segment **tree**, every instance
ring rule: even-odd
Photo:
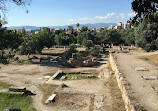
[[[71,33],[69,34],[73,34],[73,26],[68,26],[68,31]]]
[[[82,42],[83,47],[84,45],[89,51],[90,47],[94,46],[93,41],[91,40],[87,40],[85,37]]]
[[[81,33],[77,35],[77,43],[82,44],[82,42],[84,38],[88,40],[92,40],[94,44],[97,44],[98,42],[97,37],[89,31],[83,31],[85,32],[81,32]]]
[[[120,37],[120,42],[123,44],[129,45],[128,44],[126,41],[127,36],[129,32],[129,30],[121,30],[119,31]]]
[[[36,35],[35,36],[37,40],[38,38],[39,43],[42,47],[46,47],[49,48],[53,46],[54,44],[54,36],[56,35],[52,34],[51,33],[49,30],[45,29],[43,30],[39,33]]]
[[[117,30],[109,29],[111,30],[104,30],[98,33],[97,35],[100,40],[100,44],[104,45],[102,44],[106,45],[104,44],[117,44],[115,45],[121,44],[121,40],[120,42],[121,38],[120,40],[121,37],[119,33],[120,32],[115,31]]]
[[[5,13],[8,9],[7,8],[7,4],[8,2],[12,2],[19,6],[21,6],[25,7],[26,5],[30,5],[32,0],[0,0],[0,11],[3,12],[4,15]],[[26,11],[28,14],[28,9]]]
[[[73,54],[71,53],[76,53],[78,51],[76,50],[77,46],[75,44],[71,44],[70,47],[70,53]]]
[[[134,28],[133,28],[129,30],[127,30],[127,34],[128,33],[125,38],[125,43],[128,45],[135,45],[135,41]]]
[[[3,25],[7,24],[7,20],[6,22],[5,17],[2,18],[2,20],[0,15],[0,28],[2,28],[2,24]]]
[[[22,37],[25,37],[26,36],[26,32],[25,28],[23,28],[21,34],[22,32]]]
[[[25,40],[22,44],[22,45],[19,46],[19,53],[23,55],[28,55],[37,53],[41,53],[41,52],[43,48],[44,47],[40,45],[38,39],[33,39],[33,38],[29,40]]]
[[[54,37],[55,41],[55,42],[59,47],[61,45],[62,41],[61,42],[61,37],[59,35],[55,35],[55,39]]]
[[[99,57],[99,54],[100,56],[99,49],[98,51],[96,47],[95,47],[91,50],[91,54],[95,57]]]
[[[80,25],[80,24],[78,22],[76,25],[78,29]]]
[[[137,46],[142,48],[147,51],[157,50],[158,48],[158,29],[157,31],[158,23],[158,13],[156,13],[154,14],[143,18],[143,21],[139,23],[138,27],[136,27],[134,31],[135,31],[135,42]]]
[[[88,27],[83,25],[81,28],[81,32],[83,32],[88,31]]]
[[[23,40],[22,36],[13,31],[9,30],[8,30],[5,28],[1,28],[0,31],[0,50],[2,50],[6,48],[17,49],[19,46],[23,41]]]
[[[133,16],[132,23],[134,23],[138,24],[139,21],[143,19],[142,18],[148,15],[150,15],[156,12],[158,8],[158,0],[133,0],[132,4],[132,8],[133,10],[136,14],[136,15],[134,18]]]

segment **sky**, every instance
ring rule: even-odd
[[[129,19],[135,15],[131,8],[131,4],[132,0],[32,0],[32,1],[30,6],[26,6],[30,13],[26,13],[26,8],[17,6],[16,5],[12,3],[8,3],[7,6],[9,10],[6,14],[6,19],[8,23],[8,24],[4,26],[22,26],[26,25],[33,26],[58,26],[74,24],[78,23],[82,24],[91,23],[101,23],[99,22],[108,23],[116,23],[121,22],[126,23]]]

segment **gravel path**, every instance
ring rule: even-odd
[[[131,53],[133,52],[125,54],[126,53],[120,53],[115,55],[118,66],[120,70],[123,74],[125,78],[131,85],[130,84],[131,92],[132,92],[131,96],[134,97],[135,103],[136,105],[140,104],[148,111],[158,111],[158,93],[153,90],[152,87],[153,86],[158,85],[158,80],[143,80],[141,76],[146,75],[153,75],[158,77],[158,72],[157,67],[147,61],[140,59],[140,56],[149,55],[151,54],[149,53]],[[136,71],[135,68],[140,68],[138,67],[143,67],[149,69],[149,71]]]

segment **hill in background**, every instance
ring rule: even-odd
[[[112,25],[114,26],[118,24],[114,23],[97,23],[93,24],[89,23],[87,24],[80,24],[80,27],[83,25],[93,28],[104,27],[108,27]],[[31,30],[40,29],[40,27],[34,26],[11,26],[6,28],[9,30],[12,30],[25,28],[27,30]],[[76,28],[76,24],[72,24],[70,25],[56,26],[47,26],[45,27],[52,28],[60,28],[64,29],[65,27],[65,29],[69,26],[73,26],[73,28]]]

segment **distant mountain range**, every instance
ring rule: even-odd
[[[99,27],[108,27],[112,25],[114,26],[118,24],[114,23],[97,23],[93,24],[90,23],[86,24],[80,24],[80,27],[84,25],[90,27],[98,28]],[[11,26],[6,28],[9,30],[12,30],[25,28],[25,30],[31,30],[40,29],[40,27],[34,26]],[[56,26],[45,26],[52,29],[53,28],[59,28],[64,29],[65,27],[65,29],[69,26],[73,26],[73,28],[76,28],[76,24],[72,24],[70,25]]]

